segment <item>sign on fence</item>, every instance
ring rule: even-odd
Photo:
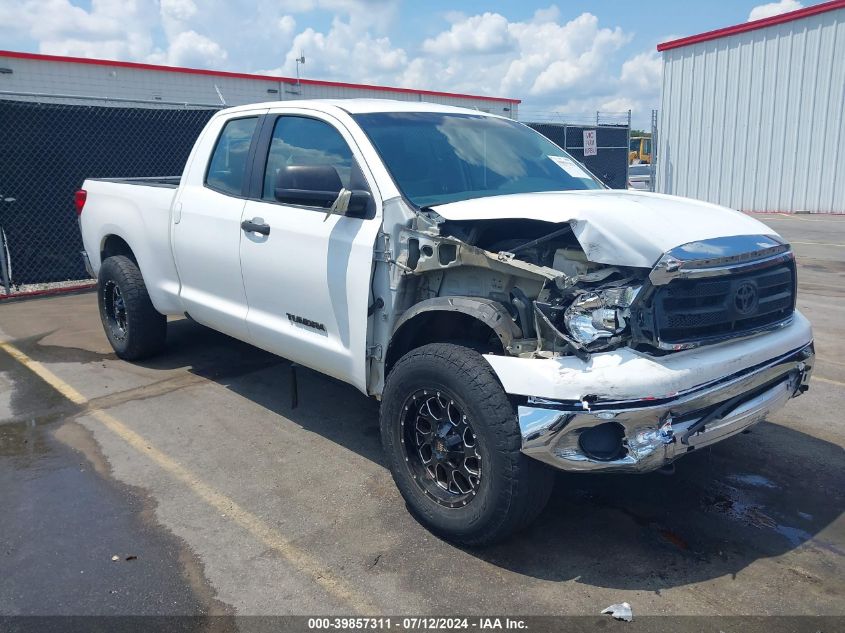
[[[592,129],[583,131],[583,151],[585,156],[593,156],[597,155],[597,151],[596,130]]]
[[[629,125],[579,125],[542,122],[544,123],[526,123],[568,152],[577,162],[599,178],[609,187],[617,189],[625,189],[627,185],[629,141]],[[585,129],[595,137],[594,150],[591,155],[585,151]]]

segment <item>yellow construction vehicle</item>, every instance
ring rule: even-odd
[[[642,136],[630,137],[629,164],[650,164],[652,151],[651,144],[651,137]]]

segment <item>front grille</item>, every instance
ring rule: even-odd
[[[783,321],[793,313],[795,302],[795,275],[794,260],[747,272],[715,278],[676,279],[657,289],[654,296],[654,333],[660,342],[670,344],[699,343],[712,339],[736,336]]]

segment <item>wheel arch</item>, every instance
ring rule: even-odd
[[[104,236],[101,241],[100,252],[100,262],[104,261],[109,257],[119,255],[124,255],[138,265],[137,259],[133,250],[126,240],[122,236],[112,233]]]
[[[397,321],[385,355],[385,377],[400,358],[412,350],[427,344],[437,342],[472,341],[487,346],[492,342],[493,352],[504,354],[513,341],[522,337],[522,332],[502,303],[486,298],[451,296],[427,299],[407,310]]]

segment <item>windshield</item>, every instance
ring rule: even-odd
[[[507,119],[461,114],[423,112],[419,113],[375,113],[354,115],[355,119],[371,140],[402,193],[417,206],[423,207],[494,195],[547,191],[600,189],[604,186],[563,150],[532,129]]]
[[[651,166],[646,164],[647,165],[633,165],[629,166],[629,175],[637,176],[646,175],[650,175]]]

